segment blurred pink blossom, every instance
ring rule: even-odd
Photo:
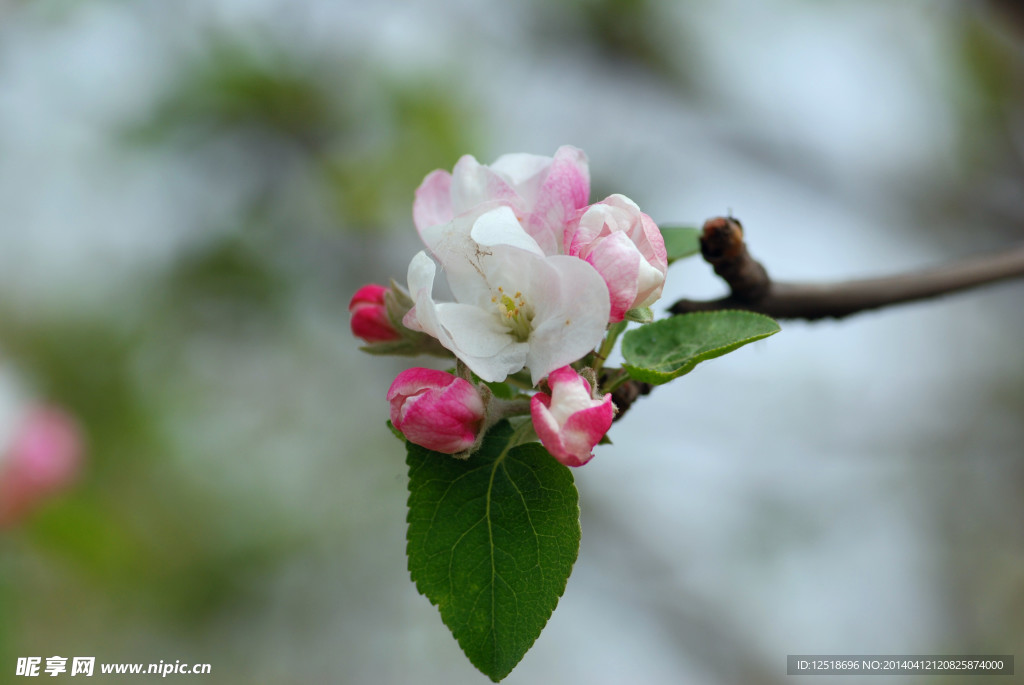
[[[0,527],[8,526],[19,520],[41,501],[67,488],[77,477],[83,456],[83,439],[76,421],[63,410],[50,406],[38,406],[29,410],[18,426],[11,441],[0,453]]]

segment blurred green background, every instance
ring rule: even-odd
[[[411,221],[412,193],[424,175],[470,152],[486,163],[508,151],[551,155],[560,144],[578,145],[590,154],[594,200],[621,191],[660,222],[694,224],[731,210],[746,225],[752,250],[779,278],[819,280],[899,271],[1005,245],[1024,238],[1024,19],[1013,3],[585,0],[551,2],[145,1],[0,0],[0,371],[78,416],[89,444],[79,485],[0,536],[0,679],[13,676],[17,656],[96,656],[98,662],[205,662],[215,683],[484,682],[407,577],[404,555],[405,454],[386,429],[384,392],[405,361],[366,357],[348,331],[347,301],[362,283],[401,280],[418,243]],[[783,683],[786,653],[1012,653],[1024,635],[1024,289],[1011,285],[833,323],[784,325],[783,334],[714,363],[640,401],[587,468],[576,472],[583,510],[583,548],[565,597],[538,643],[506,683]],[[715,296],[723,287],[694,260],[671,268],[665,298]]]

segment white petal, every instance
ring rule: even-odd
[[[524,153],[513,153],[503,155],[490,165],[491,169],[505,177],[514,185],[520,185],[532,179],[548,169],[552,163],[552,157],[541,156]]]
[[[645,260],[641,260],[639,267],[639,271],[637,281],[637,290],[640,300],[633,306],[638,307],[649,306],[658,300],[661,296],[665,279],[665,274],[650,264]]]
[[[545,255],[534,238],[528,234],[517,219],[512,209],[506,206],[502,206],[487,212],[478,217],[472,227],[471,236],[474,241],[482,246],[507,245],[529,251],[541,256]]]
[[[523,369],[529,345],[516,341],[498,319],[495,309],[483,309],[467,304],[434,302],[431,293],[437,266],[424,251],[415,256],[410,264],[408,277],[410,293],[416,305],[405,318],[404,323],[407,327],[424,332],[434,337],[468,366],[478,376],[487,381],[502,381],[510,374]]]
[[[403,324],[410,329],[424,332],[438,339],[446,348],[450,349],[449,342],[442,338],[443,332],[437,320],[436,307],[432,297],[433,282],[436,274],[436,266],[432,259],[425,252],[421,251],[415,255],[409,266],[408,273],[408,282],[410,295],[415,303],[414,308],[403,318]]]
[[[449,223],[424,229],[421,234],[434,256],[438,259],[446,275],[448,283],[456,300],[465,303],[483,306],[490,297],[481,260],[487,256],[487,251],[474,241],[470,234],[478,214],[475,212],[458,215]]]
[[[428,226],[420,230],[420,235],[431,254],[439,260],[444,265],[448,254],[461,254],[473,248],[470,232],[472,225],[473,217],[460,215],[445,223]]]
[[[527,292],[529,285],[533,280],[535,272],[539,269],[544,269],[546,258],[540,255],[514,247],[502,245],[488,247],[489,253],[487,257],[482,263],[486,280],[490,288],[491,297],[498,295],[498,287],[502,288],[505,295],[512,296],[518,291]]]
[[[515,202],[518,198],[515,191],[502,176],[486,166],[482,165],[471,155],[465,155],[458,161],[453,169],[451,191],[453,213],[457,214],[470,210],[481,203],[494,200],[503,200],[507,202]]]
[[[543,253],[535,241],[526,233],[509,208],[502,206],[497,208],[488,209],[481,214],[468,213],[457,217],[447,225],[427,230],[425,234],[440,236],[432,246],[446,274],[449,285],[457,301],[488,309],[492,308],[491,298],[496,295],[498,286],[504,286],[510,294],[521,287],[516,285],[530,277],[521,270],[529,269],[528,260],[543,258]]]
[[[500,322],[495,309],[489,311],[468,304],[450,303],[436,304],[437,320],[457,347],[459,351],[474,357],[486,357],[495,355],[514,342],[509,329]]]
[[[484,381],[503,381],[510,373],[514,373],[524,368],[529,344],[518,342],[512,337],[508,328],[504,327],[493,313],[469,305],[447,303],[437,305],[438,319],[452,345],[449,349]]]
[[[436,272],[436,266],[433,260],[429,257],[425,251],[420,251],[415,255],[411,261],[408,269],[407,278],[410,291],[415,299],[415,293],[421,290],[425,290],[429,296],[432,291],[433,283]]]
[[[593,266],[578,258],[566,256],[555,256],[545,259],[544,268],[534,272],[526,298],[534,306],[533,330],[529,340],[530,348],[527,360],[535,384],[551,371],[577,360],[595,348],[604,337],[610,313],[610,301],[607,287],[603,279]]]
[[[588,409],[594,406],[600,406],[603,402],[594,400],[581,382],[574,383],[563,383],[552,388],[550,413],[560,427],[565,426],[567,420],[574,413]]]
[[[428,175],[416,190],[413,211],[414,224],[420,232],[425,228],[450,221],[453,215],[451,203],[451,174],[442,170],[436,170]]]

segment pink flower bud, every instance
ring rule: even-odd
[[[531,414],[534,428],[543,445],[558,461],[567,466],[582,466],[593,457],[592,450],[610,428],[614,415],[611,393],[600,399],[593,399],[590,384],[568,365],[551,372],[548,378],[551,394],[537,393],[531,399]]]
[[[351,325],[353,334],[368,343],[388,342],[399,339],[401,335],[395,328],[389,319],[385,303],[385,294],[389,288],[375,284],[369,284],[360,288],[354,295],[349,305],[349,310],[352,316]]]
[[[580,213],[578,221],[569,225],[564,232],[564,246],[566,254],[582,258],[593,265],[608,285],[611,302],[610,323],[623,321],[626,312],[633,308],[649,306],[660,298],[667,270],[667,254],[662,235],[656,224],[629,199],[621,195],[613,195],[600,202],[591,205]]]
[[[81,463],[83,449],[81,434],[74,420],[62,411],[51,407],[37,407],[29,412],[18,428],[14,438],[0,459],[0,527],[13,523],[41,500],[66,488],[75,480]]]
[[[388,390],[387,399],[390,404],[390,417],[393,425],[411,442],[431,450],[448,454],[453,454],[469,449],[475,442],[485,415],[485,408],[481,397],[474,385],[463,379],[445,372],[423,368],[411,368],[399,374]]]

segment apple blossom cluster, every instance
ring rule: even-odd
[[[586,463],[612,423],[615,411],[610,394],[598,388],[599,372],[625,321],[649,318],[649,308],[661,295],[668,263],[664,240],[656,224],[629,198],[616,194],[589,205],[590,182],[587,158],[581,150],[564,145],[551,157],[510,153],[485,166],[467,154],[450,171],[430,172],[416,191],[412,220],[426,248],[414,256],[408,268],[407,287],[367,285],[357,290],[350,304],[352,330],[371,353],[411,355],[423,353],[456,358],[455,374],[416,367],[400,373],[387,393],[392,425],[415,445],[465,458],[478,448],[487,429],[505,417],[526,416],[544,447],[563,464],[576,467]],[[442,301],[435,297],[435,282],[443,279],[453,299]]]

